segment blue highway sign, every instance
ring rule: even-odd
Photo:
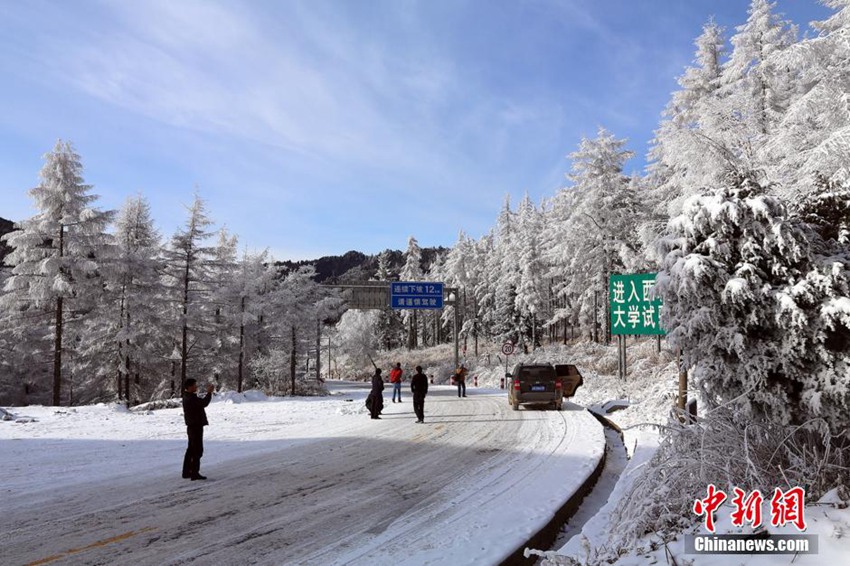
[[[443,309],[443,283],[439,282],[393,282],[391,285],[391,307],[395,309]]]

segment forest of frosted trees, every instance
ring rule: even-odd
[[[834,433],[847,416],[850,349],[850,98],[850,0],[824,0],[834,13],[803,36],[765,0],[752,0],[746,22],[729,31],[709,20],[697,40],[693,64],[684,70],[657,127],[644,173],[627,174],[628,141],[603,128],[571,152],[566,186],[539,204],[526,197],[514,207],[507,197],[491,231],[476,240],[461,231],[453,248],[425,266],[417,240],[409,238],[403,269],[392,269],[382,255],[374,280],[433,280],[459,289],[458,304],[439,313],[409,312],[346,313],[340,331],[365,325],[376,340],[365,348],[420,347],[451,340],[453,308],[459,308],[459,336],[471,356],[477,354],[480,344],[509,338],[528,351],[545,342],[581,337],[608,342],[607,281],[611,273],[656,272],[670,346],[678,347],[709,399],[718,401],[746,393],[750,416],[765,415],[788,424],[823,416]],[[239,253],[237,240],[224,229],[214,231],[199,196],[188,209],[185,225],[167,240],[158,233],[143,195],[130,197],[119,212],[101,211],[72,145],[61,141],[46,156],[39,186],[29,191],[40,213],[16,224],[16,230],[3,238],[10,247],[0,304],[0,402],[63,404],[122,399],[132,403],[170,396],[183,377],[215,376],[224,387],[267,387],[280,377],[276,365],[302,366],[323,322],[338,317],[338,303],[312,280],[310,270],[281,272],[265,254]]]

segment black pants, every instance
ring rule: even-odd
[[[465,380],[456,380],[457,385],[458,389],[458,395],[459,397],[464,396],[466,396],[466,391]]]
[[[421,394],[413,393],[413,407],[415,414],[419,420],[424,421],[424,405],[425,395]]]
[[[191,477],[199,474],[200,466],[200,460],[203,455],[203,426],[187,426],[188,445],[185,453],[182,472],[184,477]]]
[[[383,407],[383,399],[381,393],[375,393],[371,393],[372,398],[371,407],[370,413],[372,418],[376,418],[381,414]]]

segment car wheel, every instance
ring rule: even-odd
[[[516,401],[515,400],[512,404],[512,407],[514,411],[520,410],[519,409],[519,403]]]

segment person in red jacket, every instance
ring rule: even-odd
[[[398,399],[398,403],[402,402],[401,399],[401,391],[402,377],[403,371],[401,367],[400,363],[396,363],[395,367],[390,371],[390,381],[393,385],[393,397],[392,402],[396,403],[396,396]]]

